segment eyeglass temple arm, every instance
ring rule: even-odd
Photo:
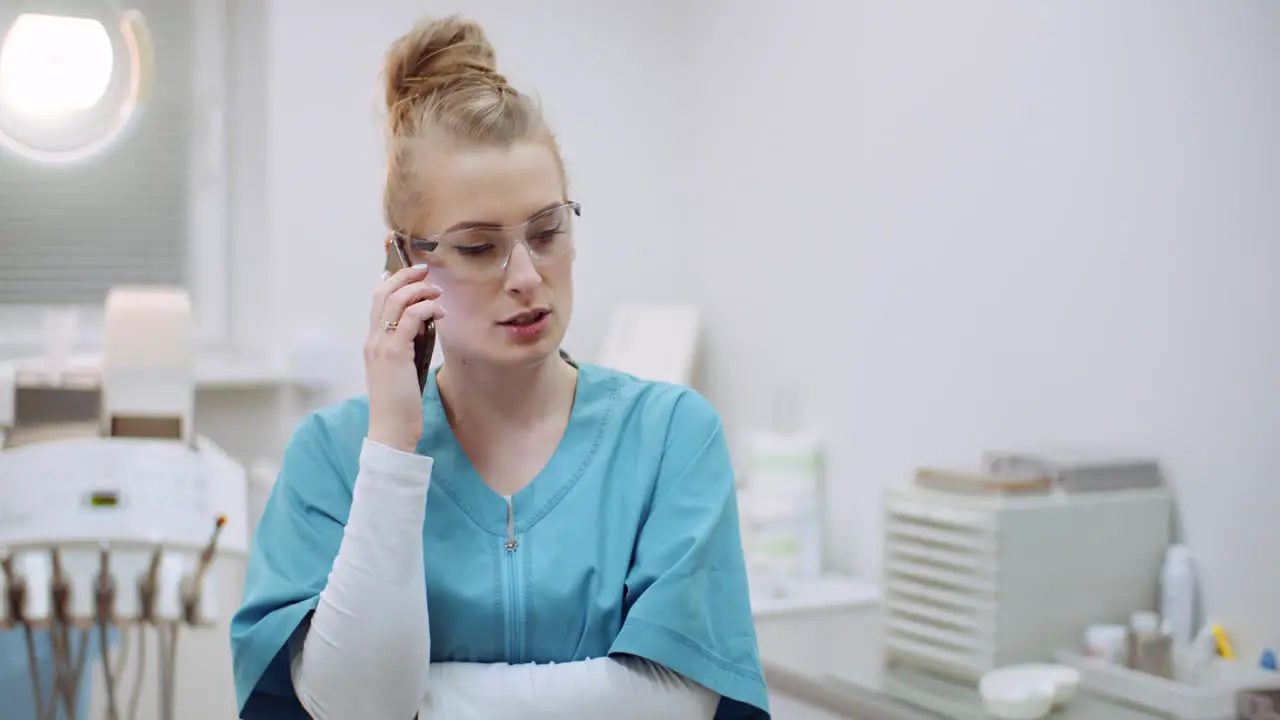
[[[406,244],[416,250],[428,252],[434,252],[438,247],[439,243],[437,240],[422,238],[402,233],[397,232],[393,234],[396,240],[396,250],[405,266],[409,268],[410,263],[405,246]]]

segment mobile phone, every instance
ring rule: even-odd
[[[430,370],[431,362],[434,350],[436,333],[433,319],[429,320],[414,339],[414,361],[420,392],[425,392],[425,387]],[[397,235],[393,235],[389,244],[385,270],[393,273],[403,268],[409,268],[411,264],[404,246],[404,239]]]

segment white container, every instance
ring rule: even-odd
[[[1158,635],[1160,631],[1161,619],[1159,614],[1151,611],[1139,611],[1132,614],[1130,624],[1130,628],[1138,639],[1147,639]]]
[[[740,493],[744,548],[746,559],[754,580],[769,584],[787,581],[814,579],[821,575],[821,525],[820,510],[815,498],[801,494],[770,494],[755,488],[748,488]]]
[[[746,454],[746,479],[748,486],[755,488],[767,488],[769,492],[815,494],[820,491],[823,462],[823,440],[818,434],[810,432],[760,432],[749,436]]]
[[[822,514],[821,505],[823,456],[821,439],[814,433],[759,433],[749,438],[744,477],[746,487],[739,492],[743,530],[744,550],[753,581],[767,585],[799,579],[808,580],[819,578],[823,570]]]
[[[1124,665],[1127,659],[1127,650],[1128,630],[1124,625],[1094,625],[1087,628],[1085,646],[1090,657]]]
[[[979,692],[983,700],[984,708],[994,717],[1004,720],[1035,720],[1047,716],[1054,707],[1063,707],[1077,696],[1080,674],[1078,670],[1069,666],[1041,664],[1023,664],[1000,668],[987,673],[979,680]]]
[[[46,309],[42,316],[43,365],[51,380],[56,383],[67,367],[78,339],[79,327],[79,313],[73,309]]]
[[[1196,609],[1197,582],[1189,551],[1185,545],[1176,544],[1169,546],[1161,574],[1161,617],[1170,624],[1175,648],[1188,648],[1197,633]]]

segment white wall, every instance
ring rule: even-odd
[[[1250,654],[1263,642],[1280,645],[1280,579],[1273,550],[1280,545],[1280,483],[1272,464],[1280,422],[1280,204],[1280,4],[1269,2],[825,2],[818,0],[706,0],[693,4],[684,170],[692,173],[689,238],[696,249],[699,298],[710,312],[708,391],[735,431],[767,420],[772,386],[782,377],[797,385],[831,436],[830,555],[836,566],[874,575],[879,569],[879,492],[925,462],[973,461],[983,449],[1003,445],[1104,445],[1162,457],[1183,504],[1187,534],[1205,569],[1212,608]]]

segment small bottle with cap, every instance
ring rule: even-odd
[[[1174,674],[1173,665],[1173,642],[1172,631],[1167,622],[1162,624],[1158,613],[1147,611],[1135,613],[1131,618],[1128,648],[1128,666],[1133,670],[1165,678],[1172,678]]]

